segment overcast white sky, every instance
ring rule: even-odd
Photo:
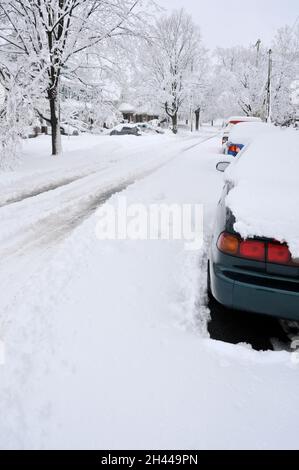
[[[227,47],[238,44],[247,45],[255,43],[259,37],[266,44],[270,44],[276,30],[280,27],[286,24],[293,25],[299,15],[299,0],[158,0],[159,4],[168,10],[184,7],[193,17],[194,21],[200,26],[204,42],[207,48],[212,48],[219,46]]]

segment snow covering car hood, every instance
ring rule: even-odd
[[[225,173],[225,180],[235,185],[226,198],[226,204],[236,218],[234,229],[244,238],[256,236],[271,238],[288,244],[293,257],[299,259],[299,218],[298,214],[299,202],[299,132],[294,130],[280,130],[272,134],[267,134],[254,140],[248,147],[231,165]]]

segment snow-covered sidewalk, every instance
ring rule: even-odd
[[[6,362],[0,368],[0,447],[5,448],[96,448],[104,449],[161,448],[192,449],[215,448],[298,448],[299,392],[298,371],[287,352],[257,353],[245,345],[231,346],[209,340],[206,328],[209,313],[206,307],[206,244],[200,252],[185,251],[183,241],[98,241],[95,236],[96,216],[92,214],[53,244],[39,245],[37,253],[47,252],[48,260],[23,278],[19,288],[1,310],[1,336],[6,346]],[[222,175],[214,169],[219,159],[217,138],[198,145],[200,138],[192,142],[176,139],[172,145],[165,135],[158,154],[145,159],[136,168],[136,155],[132,162],[132,172],[144,177],[120,192],[131,203],[203,203],[205,208],[205,236],[207,245],[222,184]],[[13,206],[2,207],[3,217],[16,217]],[[41,208],[50,201],[50,194],[37,196],[44,199]],[[120,194],[115,194],[108,202],[116,205]],[[31,218],[40,212],[32,208]],[[104,182],[98,174],[98,186]],[[118,166],[118,176],[123,174]],[[161,154],[164,164],[161,168]]]

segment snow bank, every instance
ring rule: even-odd
[[[281,242],[287,242],[294,258],[299,258],[299,220],[298,216],[299,198],[299,132],[292,130],[281,130],[277,132],[268,134],[259,137],[251,143],[248,149],[237,158],[225,173],[225,178],[234,185],[227,198],[226,203],[236,217],[235,230],[240,233],[242,237],[263,236],[276,239]]]

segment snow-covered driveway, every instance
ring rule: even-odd
[[[96,216],[90,211],[112,192],[121,190],[129,202],[156,203],[203,203],[205,208],[205,233],[207,242],[222,184],[222,175],[214,170],[219,159],[217,138],[198,144],[208,136],[201,136],[194,139],[159,136],[157,143],[130,139],[123,152],[108,151],[96,173],[77,178],[49,192],[28,199],[23,189],[29,182],[16,176],[7,181],[7,188],[20,183],[18,190],[26,199],[1,207],[0,212],[2,228],[0,238],[1,262],[0,278],[2,286],[0,334],[6,349],[5,365],[0,366],[0,447],[5,448],[190,448],[298,448],[299,388],[298,369],[287,352],[258,353],[245,345],[232,346],[210,340],[207,333],[208,310],[206,306],[205,283],[206,246],[199,252],[186,251],[181,241],[98,241],[95,236]],[[38,176],[41,188],[48,181],[42,171]],[[119,196],[115,193],[108,202],[116,205]],[[117,161],[111,168],[108,161],[112,154]]]

